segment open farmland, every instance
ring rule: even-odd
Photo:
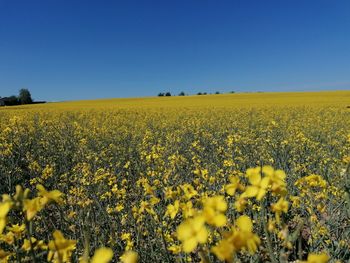
[[[56,262],[88,262],[97,251],[91,262],[107,262],[113,256],[113,261],[134,262],[138,257],[140,262],[210,262],[222,261],[235,262],[291,262],[304,259],[310,262],[349,261],[350,254],[350,90],[332,92],[264,93],[100,100],[54,103],[0,108],[0,194],[4,194],[0,206],[0,261],[37,262],[47,261]]]

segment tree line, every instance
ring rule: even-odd
[[[169,92],[160,92],[159,94],[158,92],[158,97],[169,96],[174,96]],[[209,94],[206,92],[199,92],[195,95],[207,95]],[[182,92],[179,93],[178,96],[185,96],[190,94],[184,94],[186,93],[182,91]],[[218,91],[217,91],[213,94],[222,94]],[[230,93],[235,93],[235,91],[230,91],[232,92],[227,92]],[[210,94],[211,94],[213,93],[208,93]]]
[[[42,102],[34,102],[31,95],[30,91],[27,89],[20,89],[19,92],[18,96],[14,95],[7,97],[0,97],[0,106],[7,106],[20,105],[38,103],[44,103]]]

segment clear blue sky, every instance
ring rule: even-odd
[[[316,90],[327,89],[350,89],[350,0],[255,0],[227,1],[183,0],[138,1],[40,0],[0,0],[0,96],[16,94],[20,88],[28,88],[35,99],[51,101],[119,97],[152,96],[161,91],[169,91],[176,94],[182,91],[189,93],[205,92],[250,91]]]

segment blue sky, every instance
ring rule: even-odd
[[[20,88],[28,88],[35,99],[52,101],[120,97],[152,96],[162,91],[194,93],[200,92],[227,92],[233,90],[242,92],[265,91],[289,91],[335,89],[350,89],[350,0],[270,0],[214,1],[197,0],[124,1],[32,0],[0,0],[0,96],[16,94]]]

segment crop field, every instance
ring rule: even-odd
[[[68,102],[9,107],[0,107],[0,240],[0,262],[149,262],[350,262],[350,91],[328,92],[264,93],[122,99]]]

